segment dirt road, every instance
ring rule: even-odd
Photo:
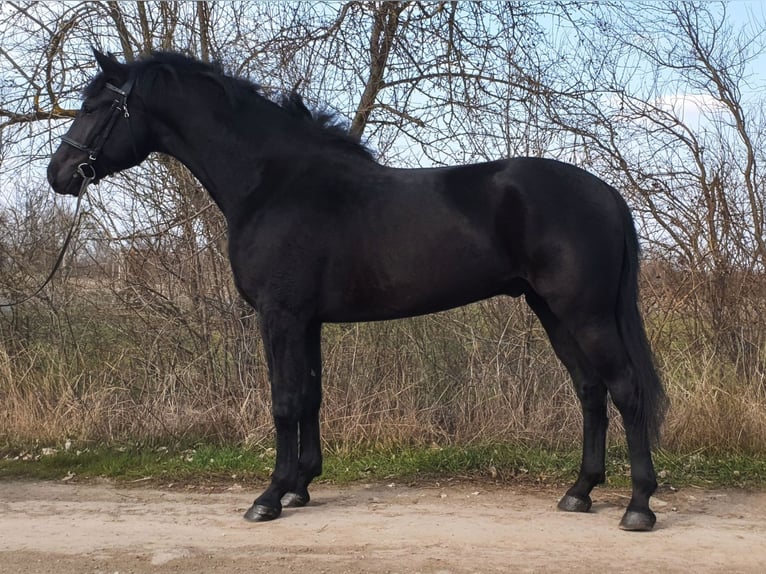
[[[405,573],[454,574],[488,572],[766,572],[766,493],[688,489],[662,492],[654,503],[659,525],[652,533],[625,533],[616,527],[627,501],[624,492],[596,490],[593,511],[583,516],[556,511],[557,492],[471,484],[442,487],[409,487],[397,484],[359,485],[341,488],[319,486],[313,489],[314,501],[303,509],[286,509],[281,520],[253,525],[241,519],[256,489],[233,487],[224,492],[177,489],[119,488],[103,484],[69,484],[50,482],[0,481],[0,573],[26,574],[235,573]]]

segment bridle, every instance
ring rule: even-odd
[[[83,196],[91,182],[96,178],[96,174],[94,165],[120,116],[128,120],[130,116],[127,101],[135,84],[135,77],[131,77],[120,89],[108,82],[105,87],[116,94],[112,104],[110,114],[102,128],[96,132],[90,143],[86,144],[81,143],[66,135],[61,137],[62,142],[88,154],[88,160],[79,164],[75,171],[83,178],[77,197],[77,201],[71,225],[66,236],[56,261],[48,275],[41,285],[31,294],[19,300],[9,303],[0,303],[0,308],[13,307],[30,300],[41,292],[51,280],[63,261],[68,246],[80,221],[81,216],[79,212]],[[131,138],[136,156],[137,154],[131,131]]]
[[[111,133],[116,123],[121,116],[128,120],[130,116],[127,103],[129,97],[135,84],[135,75],[127,80],[121,89],[108,82],[105,87],[116,94],[112,104],[110,114],[102,128],[96,132],[90,143],[81,143],[66,135],[61,137],[62,142],[88,154],[88,161],[78,164],[76,172],[89,183],[96,178],[94,165]]]

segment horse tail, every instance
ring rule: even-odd
[[[650,347],[641,315],[638,308],[639,289],[638,284],[640,247],[633,217],[627,204],[617,191],[613,189],[622,213],[624,236],[624,247],[617,306],[617,320],[620,333],[634,373],[639,402],[638,407],[638,420],[642,428],[646,428],[650,444],[656,444],[659,439],[661,426],[667,407],[667,398],[657,370],[653,354]]]

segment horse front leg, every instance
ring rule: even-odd
[[[310,499],[308,487],[312,480],[322,474],[322,459],[319,414],[322,396],[321,377],[322,366],[321,359],[321,323],[315,323],[309,327],[307,339],[307,355],[309,362],[309,372],[304,384],[303,393],[303,413],[299,423],[299,451],[298,474],[296,488],[285,495],[282,500],[283,507],[301,507],[306,505]]]
[[[269,368],[272,397],[272,410],[276,432],[276,463],[269,486],[255,501],[245,515],[246,519],[252,521],[267,521],[278,517],[282,510],[281,498],[287,493],[295,491],[298,484],[299,466],[299,425],[305,406],[304,393],[305,381],[310,374],[306,325],[288,314],[271,312],[261,314],[261,327],[265,352]]]

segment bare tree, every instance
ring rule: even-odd
[[[736,356],[744,345],[759,344],[751,330],[743,328],[751,318],[748,311],[753,275],[764,271],[764,179],[761,168],[764,158],[758,138],[763,138],[763,97],[752,94],[745,100],[746,66],[765,51],[763,27],[736,33],[726,18],[726,8],[680,2],[651,7],[653,18],[649,22],[645,16],[646,6],[598,6],[579,14],[570,14],[565,24],[578,44],[579,56],[562,60],[557,75],[548,74],[544,95],[551,129],[564,129],[574,154],[613,181],[632,199],[634,210],[642,222],[652,256],[663,259],[688,278],[685,299],[696,301],[693,316],[717,347]]]
[[[754,13],[752,27],[732,24],[726,6],[680,2],[634,4],[562,2],[274,2],[243,3],[113,2],[50,3],[7,1],[0,11],[0,290],[10,298],[43,276],[71,213],[65,201],[45,197],[44,165],[79,104],[79,92],[95,72],[91,46],[132,61],[156,50],[176,50],[222,66],[228,73],[256,80],[269,98],[298,90],[311,108],[333,113],[384,162],[404,166],[466,163],[516,155],[545,155],[581,164],[614,184],[630,199],[655,273],[648,292],[653,331],[668,342],[660,352],[675,349],[679,340],[706,341],[754,381],[764,370],[764,268],[766,264],[763,153],[766,133],[763,96],[747,84],[752,62],[764,53],[764,18]],[[154,156],[88,192],[81,237],[52,287],[31,304],[0,317],[0,342],[21,341],[19,373],[42,372],[37,349],[66,353],[69,385],[61,395],[115,385],[114,395],[157,424],[155,433],[182,433],[191,428],[220,437],[269,427],[268,420],[238,405],[263,404],[266,385],[252,313],[237,295],[227,265],[225,223],[199,184],[184,167],[167,157]],[[396,414],[407,406],[424,413],[434,437],[448,434],[478,415],[458,412],[465,392],[511,408],[522,425],[547,390],[565,404],[571,393],[539,344],[542,334],[530,314],[513,303],[497,302],[407,324],[329,329],[331,362],[330,409],[340,426],[356,420],[371,438],[387,431],[369,414],[348,412],[347,404],[370,407],[370,397]],[[145,417],[123,416],[125,433]],[[547,417],[544,426],[559,429],[569,424]],[[463,378],[483,384],[460,391]],[[390,382],[388,397],[379,391],[380,381]],[[349,356],[340,342],[354,342]],[[486,413],[501,408],[487,400]],[[439,360],[454,368],[439,370]]]

